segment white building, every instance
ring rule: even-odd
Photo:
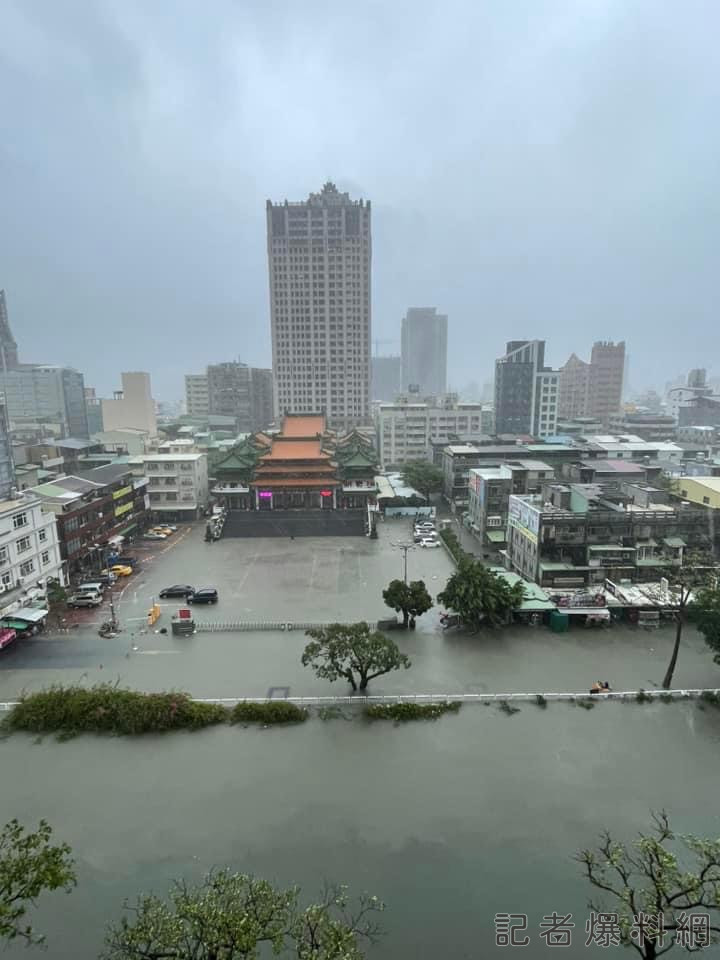
[[[0,502],[0,614],[4,615],[22,606],[35,595],[43,594],[46,581],[50,578],[55,578],[64,583],[62,563],[58,541],[55,515],[42,511],[40,499],[31,497],[21,500],[8,500]]]
[[[201,453],[149,453],[132,459],[130,462],[139,475],[148,476],[149,507],[151,511],[166,515],[167,520],[174,519],[185,520],[196,519],[207,506],[208,498],[208,472],[206,455]]]
[[[376,428],[378,448],[383,468],[412,462],[432,460],[431,440],[445,441],[453,434],[465,441],[479,440],[482,436],[482,403],[459,403],[454,393],[438,398],[427,398],[421,402],[411,402],[408,397],[399,397],[395,403],[380,403],[376,409]]]
[[[101,399],[103,426],[105,431],[127,428],[133,428],[144,431],[151,437],[157,436],[157,423],[149,373],[142,372],[122,372],[122,390],[115,393],[113,399]]]
[[[185,374],[185,381],[186,411],[189,416],[201,418],[207,417],[209,413],[209,382],[207,373],[203,374]]]
[[[311,194],[305,202],[267,203],[267,245],[269,273],[275,416],[278,422],[284,412],[307,414],[326,413],[331,429],[344,430],[370,422],[371,211],[370,202],[351,200],[349,194],[339,192],[334,184],[327,182],[319,193]]]

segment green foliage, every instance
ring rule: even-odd
[[[646,693],[644,689],[640,689],[637,693],[635,697],[636,702],[640,703],[644,703],[651,702],[653,698]]]
[[[506,580],[475,559],[465,554],[459,561],[457,570],[450,577],[444,590],[437,597],[438,601],[459,615],[464,623],[478,629],[483,622],[494,628],[507,623],[513,611],[520,607],[526,594],[521,581],[511,586]]]
[[[547,707],[547,700],[541,693],[536,696],[536,704],[540,707],[544,709]]]
[[[188,694],[180,692],[144,693],[119,688],[110,684],[102,684],[90,688],[54,686],[46,690],[24,696],[3,721],[3,728],[10,732],[55,733],[70,735],[86,732],[132,735],[182,729],[192,730],[227,721],[228,711],[220,705],[193,702]]]
[[[575,858],[580,863],[589,882],[602,891],[603,901],[590,901],[589,908],[596,913],[618,913],[620,940],[624,946],[633,946],[642,957],[651,960],[675,946],[678,931],[689,913],[717,911],[720,907],[720,840],[705,840],[690,835],[678,836],[673,833],[666,813],[653,814],[653,828],[628,845],[616,840],[606,831],[601,835],[596,849],[580,850]],[[637,932],[632,919],[641,911],[653,916],[662,914],[666,933],[663,950],[658,930],[649,922],[639,941],[631,935]],[[711,916],[712,928],[718,929]]]
[[[0,830],[0,944],[17,939],[24,940],[27,944],[40,943],[44,940],[24,920],[29,906],[33,906],[42,892],[61,889],[69,893],[76,881],[73,861],[70,848],[67,844],[51,845],[52,830],[46,821],[41,820],[36,832],[29,832],[14,818]]]
[[[596,703],[594,700],[586,699],[580,699],[572,702],[576,705],[586,710],[594,709]]]
[[[353,908],[344,887],[328,889],[318,902],[303,908],[298,905],[298,888],[278,889],[262,879],[223,870],[209,874],[200,885],[194,887],[178,880],[171,889],[168,902],[152,894],[142,895],[124,918],[108,932],[103,960],[242,960],[279,955],[305,960],[362,960],[362,941],[374,942],[379,932],[376,917],[385,907],[376,897],[363,897]]]
[[[511,716],[519,712],[520,712],[520,708],[512,705],[506,701],[501,701],[499,708],[502,712],[509,716]]]
[[[411,663],[408,657],[400,652],[396,644],[378,631],[371,631],[367,622],[359,622],[351,625],[333,624],[326,628],[308,630],[305,634],[313,639],[306,647],[301,659],[303,664],[312,666],[318,677],[332,681],[345,678],[354,690],[365,690],[372,679],[397,669],[410,667]]]
[[[704,690],[700,695],[699,699],[716,707],[720,707],[720,694],[714,691],[708,690]]]
[[[307,719],[307,711],[290,702],[281,700],[273,700],[260,703],[240,702],[232,710],[230,716],[231,723],[236,724],[246,723],[277,724],[300,723]]]
[[[424,580],[412,581],[406,585],[403,580],[396,579],[391,581],[387,589],[382,592],[383,599],[386,605],[403,614],[403,626],[407,627],[410,617],[413,621],[418,617],[432,608],[433,602],[431,597],[426,588]]]
[[[672,695],[668,693],[663,693],[659,695],[659,700],[664,703],[668,704],[669,703],[673,703],[674,699]]]
[[[433,720],[449,712],[458,713],[462,704],[460,701],[448,701],[441,703],[431,703],[423,704],[407,702],[403,702],[392,704],[376,704],[366,707],[364,712],[369,719],[378,720],[393,720],[399,722],[405,722],[415,720]]]
[[[443,471],[432,464],[425,462],[407,464],[403,469],[402,479],[405,484],[423,494],[429,503],[432,494],[442,491],[444,480]]]
[[[714,652],[714,662],[720,663],[720,588],[715,580],[714,585],[709,585],[697,591],[688,607],[688,617],[695,625],[704,638],[708,647]]]
[[[456,563],[460,563],[461,559],[469,556],[462,548],[456,534],[450,529],[445,529],[441,530],[440,535],[448,548]]]

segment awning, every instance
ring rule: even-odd
[[[495,543],[504,543],[506,540],[506,536],[505,531],[501,530],[486,530],[485,533],[486,536],[489,541]]]
[[[559,611],[571,615],[581,615],[594,616],[600,619],[610,619],[610,614],[607,609],[596,607],[558,607]]]
[[[46,608],[42,608],[23,607],[12,612],[13,618],[19,620],[32,623],[36,623],[41,621],[47,617],[49,612]]]
[[[668,546],[672,548],[681,548],[687,546],[686,542],[680,537],[674,536],[665,538],[663,542]]]
[[[27,621],[22,621],[9,618],[3,618],[0,622],[0,627],[3,629],[18,630],[20,631],[27,630],[30,625]]]

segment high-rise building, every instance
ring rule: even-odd
[[[446,393],[447,381],[447,316],[440,314],[434,308],[409,308],[401,323],[401,388],[405,391],[413,390],[421,394],[440,395]]]
[[[273,400],[273,379],[272,370],[267,368],[251,368],[251,399],[252,431],[264,431],[271,425],[274,419]]]
[[[496,360],[495,373],[495,430],[497,434],[533,435],[541,437],[553,435],[556,431],[559,372],[546,367],[544,363],[545,341],[533,340],[507,342],[506,355]]]
[[[371,395],[373,401],[386,402],[392,402],[400,391],[401,375],[401,358],[397,356],[373,356],[372,361],[372,388]]]
[[[8,416],[12,430],[60,436],[83,438],[89,435],[83,375],[72,368],[35,364],[22,364],[13,369],[0,370],[0,386],[5,397]]]
[[[206,372],[205,374],[185,374],[186,413],[192,417],[204,418],[208,416],[209,412],[208,377]]]
[[[340,193],[333,183],[327,182],[319,193],[311,194],[305,202],[267,203],[267,234],[273,362],[275,418],[285,413],[326,413],[331,428],[343,430],[369,422],[371,305],[371,202],[351,199],[348,193]]]
[[[123,372],[121,376],[122,390],[115,393],[112,399],[101,399],[104,431],[127,428],[132,428],[144,431],[151,437],[157,436],[157,425],[154,402],[152,395],[150,375],[145,372]]]
[[[621,407],[625,364],[625,342],[617,343],[598,341],[593,346],[589,363],[582,360],[573,353],[560,372],[559,410],[561,419],[570,419],[580,417],[594,417],[608,427],[611,418],[618,414]]]
[[[8,427],[8,422],[5,408],[0,403],[0,500],[5,500],[11,497],[13,489],[17,486],[16,481],[14,463]]]
[[[250,368],[245,364],[233,361],[208,365],[207,370],[208,394],[208,408],[210,413],[235,418],[239,429],[249,432],[251,417],[250,389],[251,375]]]
[[[95,388],[89,387],[85,387],[85,391],[86,408],[88,423],[88,428],[90,436],[103,431],[102,407],[100,398],[97,397]]]
[[[0,369],[4,370],[15,369],[18,365],[18,354],[17,345],[12,333],[9,322],[5,291],[0,289]]]

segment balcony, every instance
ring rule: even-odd
[[[220,482],[213,485],[211,492],[214,494],[233,494],[250,493],[250,487],[236,482]]]

